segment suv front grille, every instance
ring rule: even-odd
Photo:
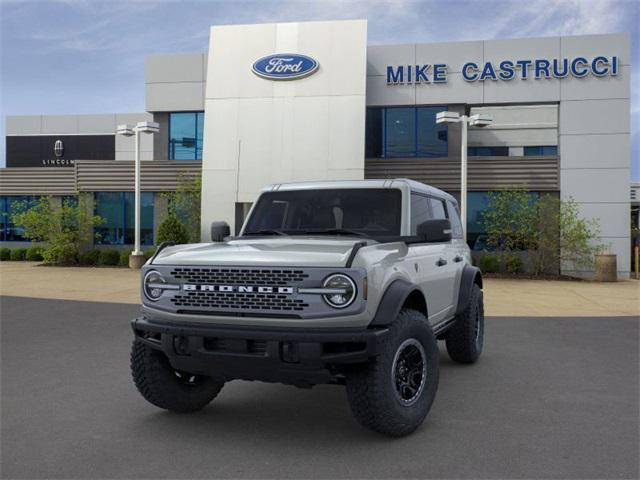
[[[225,285],[253,285],[258,286],[263,285],[280,286],[284,286],[303,281],[309,277],[303,270],[283,269],[258,269],[218,268],[194,267],[177,267],[170,272],[171,276],[186,283],[224,284]]]
[[[204,292],[202,291],[188,291],[174,296],[171,300],[177,307],[187,307],[192,308],[197,307],[218,310],[271,311],[275,310],[284,311],[302,311],[309,306],[304,300],[291,298],[286,295],[274,294],[239,293]]]

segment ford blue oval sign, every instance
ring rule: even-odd
[[[262,57],[253,64],[252,71],[260,77],[273,80],[293,80],[306,77],[314,73],[318,69],[319,65],[317,61],[312,58],[305,55],[297,54],[274,54],[268,56]]]

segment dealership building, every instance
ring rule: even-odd
[[[522,187],[536,195],[549,193],[576,200],[582,216],[599,220],[602,240],[617,257],[620,277],[630,276],[630,51],[628,34],[619,34],[392,45],[368,45],[366,20],[340,21],[212,26],[208,53],[150,55],[145,62],[146,112],[108,115],[12,116],[6,118],[6,168],[0,170],[0,211],[4,213],[0,242],[9,246],[24,240],[19,226],[12,225],[8,214],[14,202],[46,195],[58,197],[85,195],[93,201],[95,212],[106,219],[98,243],[105,245],[127,245],[133,242],[133,138],[115,135],[116,125],[148,120],[160,123],[160,133],[142,136],[142,237],[145,244],[153,245],[156,228],[167,207],[164,192],[174,190],[183,176],[202,176],[202,240],[208,240],[208,224],[214,220],[226,220],[236,231],[263,185],[302,180],[410,178],[441,188],[459,198],[460,182],[461,130],[459,124],[436,124],[438,111],[491,115],[492,125],[468,130],[468,239],[472,248],[482,249],[484,234],[480,215],[487,205],[488,192],[505,187]]]

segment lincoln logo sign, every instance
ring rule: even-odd
[[[296,54],[275,54],[260,58],[253,64],[252,69],[253,73],[262,78],[274,80],[293,80],[306,77],[316,72],[319,66],[318,62],[312,58],[304,55]]]
[[[459,70],[465,82],[488,81],[508,81],[516,79],[522,80],[559,79],[571,76],[575,78],[617,76],[620,68],[620,59],[616,56],[604,56],[586,57],[578,56],[573,58],[535,59],[525,59],[505,60],[493,62],[465,62]],[[386,82],[391,85],[398,84],[420,84],[447,83],[448,65],[441,63],[431,64],[401,65],[396,66],[388,65],[386,71]]]
[[[186,291],[221,292],[222,293],[263,293],[268,294],[272,293],[283,294],[294,294],[294,287],[278,286],[246,286],[224,285],[205,285],[183,284],[183,290]]]
[[[59,158],[63,156],[64,152],[64,146],[62,140],[59,139],[55,141],[54,146],[54,153],[57,158]]]

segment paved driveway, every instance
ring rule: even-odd
[[[1,306],[2,322],[2,408],[1,417],[2,476],[8,478],[124,478],[283,477],[416,478],[638,478],[638,320],[634,318],[491,318],[487,320],[486,353],[475,366],[454,365],[443,352],[440,388],[433,408],[424,425],[413,436],[393,440],[364,430],[351,418],[343,388],[325,385],[308,391],[285,386],[238,382],[227,385],[218,399],[202,412],[187,417],[165,413],[145,403],[130,381],[127,358],[131,336],[127,321],[138,309],[128,305],[3,297]]]

